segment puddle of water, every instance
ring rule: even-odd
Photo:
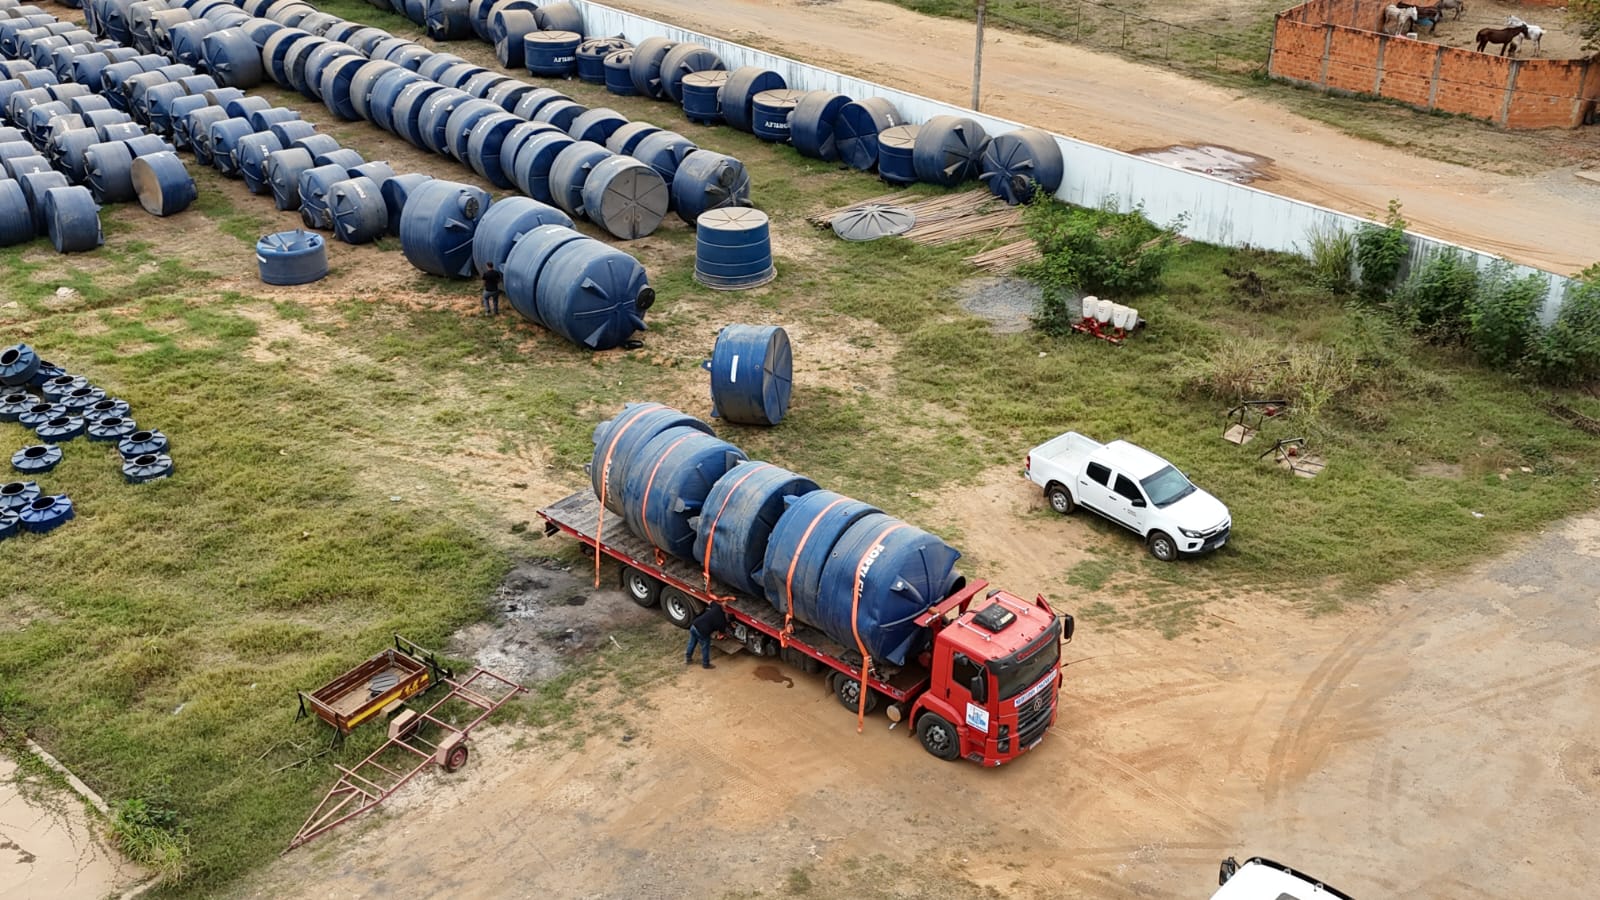
[[[1130,151],[1133,155],[1149,158],[1181,169],[1210,175],[1243,184],[1259,180],[1272,180],[1265,170],[1272,160],[1218,145],[1174,146]]]
[[[754,677],[760,680],[784,684],[786,688],[792,688],[794,684],[793,678],[786,674],[777,667],[772,665],[759,665],[753,671]]]

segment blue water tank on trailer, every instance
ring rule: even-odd
[[[878,136],[878,174],[885,182],[895,185],[908,185],[917,182],[918,178],[915,163],[915,149],[920,125],[898,125],[882,131]]]
[[[841,109],[851,101],[844,95],[824,90],[813,90],[805,93],[800,99],[790,116],[790,141],[801,155],[825,161],[835,161],[839,158],[834,135],[834,124]]]
[[[754,96],[751,103],[751,132],[762,140],[778,143],[788,142],[790,135],[790,115],[805,92],[796,90],[779,89],[764,91]]]
[[[623,487],[624,518],[630,531],[660,550],[682,559],[692,559],[696,536],[692,522],[700,517],[705,499],[715,485],[728,471],[747,458],[743,451],[727,442],[689,427],[680,426],[665,430],[640,449]]]
[[[789,407],[793,375],[792,351],[786,331],[778,326],[736,324],[723,327],[719,334],[706,367],[710,373],[713,415],[735,423],[751,425],[775,425],[782,421]]]
[[[693,225],[701,214],[713,209],[749,205],[750,181],[748,173],[742,163],[732,157],[706,150],[697,150],[687,156],[677,168],[672,179],[673,205],[680,218]]]
[[[727,124],[742,131],[752,132],[752,106],[754,98],[760,93],[771,90],[782,90],[788,87],[786,80],[776,72],[757,66],[742,66],[732,71],[721,93],[722,114]]]
[[[536,288],[536,303],[539,315],[548,328],[575,344],[599,351],[613,349],[623,344],[636,332],[645,329],[643,314],[653,304],[655,296],[643,267],[632,255],[591,239],[562,246],[553,254],[541,273]]]
[[[976,177],[980,160],[988,142],[988,136],[981,125],[969,117],[949,115],[937,115],[922,124],[917,134],[914,156],[916,175],[923,182],[945,186],[953,186]]]
[[[481,274],[489,262],[503,272],[512,249],[521,238],[539,226],[554,225],[571,228],[574,221],[560,210],[527,197],[508,197],[494,203],[480,221],[473,240],[473,263],[475,271]]]
[[[706,497],[695,527],[694,559],[712,576],[739,591],[759,597],[763,592],[760,577],[771,532],[792,499],[818,490],[817,484],[809,479],[766,462],[746,461],[735,466],[716,482]]]
[[[655,402],[628,403],[616,416],[597,425],[592,434],[593,451],[591,462],[587,468],[595,495],[613,513],[623,512],[623,486],[639,452],[648,442],[667,429],[675,427],[688,427],[707,435],[714,433],[708,424],[679,410]]]
[[[906,122],[890,101],[878,96],[850,102],[841,107],[834,124],[835,143],[841,160],[855,169],[869,171],[877,164],[878,148],[878,133]]]
[[[1038,188],[1052,195],[1059,189],[1064,177],[1064,161],[1060,147],[1053,136],[1039,129],[1023,128],[993,137],[988,144],[979,163],[979,176],[992,193],[1012,205],[1029,202]]]
[[[490,194],[480,188],[450,181],[434,180],[419,185],[408,196],[401,219],[401,250],[413,265],[427,273],[449,277],[466,277],[472,274],[472,241],[479,221],[491,204]]]
[[[694,278],[701,284],[719,290],[737,290],[759,286],[770,282],[775,276],[768,217],[764,212],[748,207],[726,207],[702,213],[695,222],[696,246]]]
[[[819,490],[785,501],[786,508],[771,530],[759,579],[765,597],[781,614],[794,614],[809,622],[801,613],[816,607],[825,565],[838,539],[856,522],[879,511],[874,507],[831,491]]]
[[[538,307],[538,284],[548,263],[558,249],[568,244],[590,239],[568,226],[556,224],[534,226],[513,242],[504,262],[504,290],[508,300],[516,311],[531,322],[542,327],[549,328]]]
[[[538,31],[525,35],[524,40],[524,66],[531,74],[549,77],[571,77],[576,71],[576,51],[583,38],[579,33],[564,31]]]
[[[959,581],[954,567],[961,554],[937,537],[890,516],[875,512],[856,521],[838,540],[823,567],[820,589],[812,606],[802,611],[797,604],[796,616],[849,647],[859,640],[871,656],[900,667],[929,647],[930,631],[916,623],[916,618],[945,597]]]
[[[409,193],[422,183],[432,180],[432,176],[421,173],[411,173],[392,177],[380,183],[380,193],[385,202],[388,234],[399,236],[401,216]]]
[[[142,207],[152,215],[164,217],[183,211],[197,198],[197,189],[194,180],[176,153],[168,151],[139,156],[131,163],[131,176],[136,194]]]

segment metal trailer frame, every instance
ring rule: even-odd
[[[501,676],[476,667],[465,679],[442,678],[449,691],[421,713],[405,709],[390,722],[388,740],[354,767],[337,766],[342,776],[308,817],[286,849],[284,854],[382,803],[433,763],[452,773],[466,764],[469,755],[466,741],[471,731],[526,688]],[[480,713],[465,726],[455,727],[434,715],[446,703],[457,699],[479,709]],[[418,758],[410,770],[396,770],[376,761],[390,749],[400,749]],[[437,743],[428,740],[420,733],[431,724],[446,733]]]

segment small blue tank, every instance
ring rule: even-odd
[[[732,157],[706,150],[698,150],[688,155],[678,167],[672,178],[673,207],[683,220],[692,224],[705,212],[714,209],[750,205],[750,178],[742,163]]]
[[[751,101],[751,131],[757,137],[767,142],[784,143],[790,139],[790,115],[805,92],[796,90],[780,89],[760,92]]]
[[[607,55],[603,61],[604,83],[608,91],[619,96],[632,96],[638,93],[632,81],[632,63],[635,51],[631,48],[615,51]]]
[[[494,203],[481,219],[473,240],[473,264],[476,272],[482,273],[489,262],[503,272],[512,249],[523,236],[539,226],[554,225],[571,228],[574,222],[562,211],[527,197],[508,197]]]
[[[760,579],[771,532],[792,499],[818,490],[816,482],[766,462],[746,461],[735,466],[717,481],[707,496],[695,526],[694,559],[713,577],[741,592],[759,597],[764,593]]]
[[[881,131],[905,123],[904,119],[890,101],[879,96],[851,102],[841,107],[834,124],[835,143],[841,160],[855,169],[868,172],[877,164],[878,150],[878,135]]]
[[[583,39],[580,33],[559,31],[534,31],[524,36],[524,66],[531,74],[549,77],[570,77],[576,72],[576,50]]]
[[[738,290],[760,286],[771,281],[775,276],[768,218],[764,212],[746,207],[726,207],[701,214],[695,222],[696,243],[694,279],[707,287],[720,290]]]
[[[579,45],[576,52],[578,78],[586,83],[606,84],[605,59],[613,53],[632,48],[632,44],[621,37],[614,38],[589,38]]]
[[[979,176],[992,193],[1012,205],[1030,202],[1036,190],[1042,189],[1048,194],[1055,194],[1064,179],[1064,161],[1060,147],[1053,136],[1039,129],[1023,128],[994,137],[988,144],[979,163]]]
[[[712,126],[722,123],[721,92],[730,75],[724,69],[690,74],[683,79],[680,88],[683,111],[689,120],[698,124]]]
[[[401,219],[401,241],[403,254],[415,266],[425,272],[446,277],[469,277],[472,273],[472,242],[478,223],[491,204],[490,194],[478,187],[442,180],[433,180],[419,185],[408,195]]]
[[[839,158],[834,136],[834,123],[841,109],[851,101],[845,95],[823,90],[807,91],[801,98],[789,118],[791,143],[801,155],[825,161],[835,161]]]
[[[696,536],[692,521],[700,518],[705,499],[716,483],[731,469],[747,458],[743,451],[723,440],[704,434],[693,428],[680,426],[665,430],[642,447],[632,465],[623,488],[624,517],[629,530],[655,547],[681,559],[692,559]]]
[[[44,195],[44,210],[48,234],[52,244],[59,253],[85,252],[97,248],[103,240],[98,206],[89,188],[79,185],[49,188]]]
[[[722,114],[727,125],[749,133],[753,128],[752,105],[755,96],[765,91],[786,89],[788,85],[783,77],[776,72],[757,66],[743,66],[732,71],[723,89],[721,97]]]
[[[780,326],[728,325],[720,331],[710,360],[705,366],[710,372],[713,415],[735,423],[751,425],[775,425],[782,421],[789,407],[793,374],[792,352],[786,332]]]
[[[920,125],[898,125],[882,131],[878,136],[878,175],[886,182],[893,185],[908,185],[919,181],[915,163],[915,149]]]
[[[196,185],[176,152],[161,152],[136,157],[131,164],[131,176],[136,194],[142,207],[150,214],[163,217],[175,214],[187,208],[197,197]]]

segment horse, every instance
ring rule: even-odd
[[[1497,29],[1485,28],[1478,31],[1476,35],[1477,47],[1477,52],[1484,52],[1486,45],[1491,44],[1503,45],[1499,55],[1506,56],[1517,36],[1528,37],[1530,28],[1525,24],[1516,26]]]
[[[1466,8],[1465,0],[1438,0],[1437,5],[1445,10],[1454,10],[1453,21],[1458,21]]]
[[[1527,38],[1535,45],[1534,55],[1539,55],[1540,49],[1540,42],[1545,29],[1538,26],[1526,22],[1515,16],[1509,16],[1506,22],[1507,26],[1513,27],[1518,26],[1527,26]]]
[[[1397,6],[1404,9],[1413,9],[1416,13],[1416,19],[1415,23],[1417,27],[1426,26],[1430,35],[1434,34],[1437,22],[1442,18],[1442,4],[1430,6],[1419,6],[1404,2],[1397,2]]]
[[[1402,7],[1391,5],[1384,9],[1384,32],[1391,34],[1396,34],[1406,30],[1407,23],[1414,24],[1417,19],[1417,10],[1413,7]]]

